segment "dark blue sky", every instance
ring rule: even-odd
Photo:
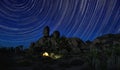
[[[22,45],[28,45],[32,42],[34,42],[39,39],[42,35],[42,31],[44,27],[48,25],[50,27],[51,31],[51,33],[55,30],[59,30],[62,36],[63,35],[64,35],[68,37],[78,37],[85,41],[88,40],[92,40],[99,36],[106,34],[113,33],[113,34],[120,33],[120,0],[0,0],[0,45],[5,46],[16,46],[21,44]]]

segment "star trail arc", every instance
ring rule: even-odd
[[[24,45],[28,45],[28,44],[37,40],[42,36],[42,31],[44,27],[48,25],[51,29],[51,34],[54,30],[58,30],[60,31],[62,35],[64,35],[68,37],[78,37],[84,40],[84,41],[88,40],[92,40],[98,36],[105,34],[114,33],[120,33],[120,1],[118,0],[0,0],[0,45],[7,46],[14,46],[22,44]]]

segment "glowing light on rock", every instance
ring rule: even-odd
[[[42,55],[42,56],[47,57],[49,57],[53,59],[58,59],[62,58],[62,55],[53,53],[44,52]]]
[[[62,56],[63,55],[52,53],[51,52],[50,57],[53,59],[60,59]]]
[[[49,57],[49,55],[46,51],[45,53],[44,51],[43,56],[48,57]]]

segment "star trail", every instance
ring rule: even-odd
[[[41,37],[42,37],[42,31],[45,26],[49,26],[51,30],[50,34],[51,33],[55,30],[56,30],[60,31],[61,35],[63,35],[67,37],[78,37],[85,41],[88,40],[93,40],[97,37],[102,35],[111,33],[113,34],[120,33],[120,0],[0,0],[0,45],[5,46],[29,45],[31,42],[35,42],[36,41]]]

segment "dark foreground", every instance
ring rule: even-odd
[[[90,41],[82,42],[81,40],[74,38],[66,38],[64,37],[55,39],[53,38],[44,38],[44,37],[41,39],[36,43],[32,43],[30,48],[26,49],[23,49],[23,46],[19,46],[15,48],[11,47],[7,48],[4,47],[0,48],[0,70],[120,70],[120,34],[116,34],[116,35],[111,34],[109,35],[105,35],[97,38],[93,41],[92,42]],[[46,52],[50,55],[44,56],[43,57],[43,53]],[[45,43],[46,40],[47,44]],[[42,42],[43,40],[44,42]]]

